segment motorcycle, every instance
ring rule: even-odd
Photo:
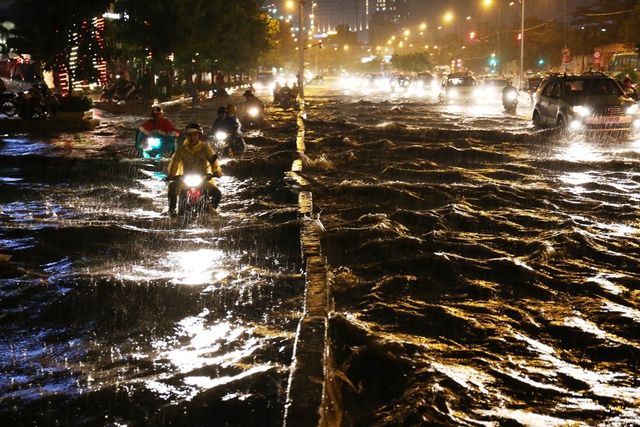
[[[204,182],[211,180],[212,174],[203,175],[193,174],[175,176],[171,181],[178,181],[183,183],[187,187],[178,194],[178,214],[186,219],[194,218],[198,215],[209,211],[209,203],[206,192],[202,188]]]
[[[508,114],[515,114],[516,112],[518,101],[518,90],[514,88],[505,92],[502,97],[502,101],[504,109]]]
[[[214,88],[212,92],[212,99],[223,100],[225,100],[229,99],[229,95],[225,88]]]
[[[50,116],[50,112],[45,101],[47,96],[47,86],[43,83],[39,83],[32,86],[25,92],[18,93],[15,99],[16,112],[21,119],[45,119]]]
[[[246,146],[244,139],[239,135],[234,135],[220,129],[214,136],[214,143],[213,147],[215,152],[219,155],[221,154],[227,156],[231,155],[238,156],[242,155],[244,153]]]
[[[138,157],[147,158],[170,158],[175,150],[176,142],[177,138],[175,136],[165,135],[155,133],[148,135],[142,132],[138,129],[136,132],[136,138],[135,147],[137,151]]]
[[[241,120],[243,130],[244,129],[259,129],[263,127],[264,121],[264,117],[261,110],[256,106],[251,106],[246,112]]]
[[[12,92],[4,92],[0,94],[0,113],[4,114],[8,117],[12,117],[16,115],[17,111],[18,95]]]
[[[122,84],[110,84],[105,87],[101,96],[101,102],[108,102],[133,101],[139,104],[144,103],[144,95],[141,89],[131,82],[127,82]]]

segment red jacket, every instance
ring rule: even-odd
[[[158,133],[162,135],[174,136],[177,137],[180,133],[174,126],[170,120],[163,117],[159,122],[156,122],[152,119],[150,119],[143,124],[139,129],[139,130],[146,135],[150,135],[154,133]]]

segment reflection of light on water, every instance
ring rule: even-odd
[[[559,180],[567,184],[573,185],[571,186],[570,191],[576,194],[580,194],[585,192],[583,185],[594,181],[591,175],[587,173],[576,172],[574,173],[568,173],[560,176]]]
[[[622,294],[625,290],[624,288],[613,283],[609,278],[615,279],[616,278],[620,278],[621,276],[609,274],[602,273],[598,273],[595,277],[588,278],[586,282],[592,282],[597,284],[604,289],[613,294],[617,295]]]
[[[120,279],[133,281],[169,278],[174,284],[197,285],[223,281],[229,274],[229,265],[232,264],[227,253],[217,249],[202,249],[194,251],[169,252],[158,259],[149,260],[149,265],[135,265],[128,268],[120,274],[116,274]]]
[[[602,154],[596,152],[591,144],[588,144],[584,141],[573,141],[567,144],[566,149],[560,152],[558,156],[560,159],[570,161],[596,161],[602,159]]]
[[[209,282],[212,275],[217,269],[213,269],[220,264],[220,259],[224,257],[224,252],[220,250],[201,249],[196,251],[175,252],[167,254],[172,264],[176,266],[174,273],[174,282],[185,284],[199,284]]]
[[[631,319],[636,323],[640,323],[640,311],[633,308],[611,302],[605,302],[602,306],[602,310],[608,312],[617,313],[624,317]]]
[[[157,340],[153,345],[159,352],[157,359],[169,364],[178,371],[185,374],[209,366],[218,366],[222,368],[229,368],[247,358],[261,346],[259,339],[253,336],[253,329],[242,325],[233,324],[227,321],[223,321],[212,325],[206,325],[205,317],[210,313],[206,308],[199,316],[185,318],[178,323],[176,335],[190,339],[169,342],[162,340]],[[161,382],[156,379],[147,381],[147,387],[161,395],[168,397],[178,395],[189,400],[196,395],[200,390],[213,388],[271,369],[272,365],[255,365],[244,369],[235,375],[226,375],[215,377],[205,376],[199,370],[197,375],[185,376],[182,383],[174,385]],[[220,372],[217,368],[211,372]]]

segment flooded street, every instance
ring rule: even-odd
[[[439,105],[433,96],[356,90],[328,80],[326,85],[306,87],[306,135],[302,174],[312,184],[314,215],[323,223],[322,252],[327,258],[333,307],[329,325],[329,342],[335,365],[329,374],[339,390],[342,426],[640,426],[640,383],[637,378],[640,350],[640,235],[639,231],[640,141],[565,135],[532,129],[524,104],[515,116],[505,116],[498,101],[480,107]],[[247,153],[243,159],[223,159],[224,177],[217,181],[224,196],[217,215],[187,223],[166,216],[166,162],[133,157],[133,132],[147,117],[99,112],[101,125],[92,131],[75,134],[4,136],[0,141],[0,253],[12,258],[0,264],[0,424],[9,426],[88,425],[282,426],[295,331],[304,305],[304,279],[296,194],[283,178],[297,155],[295,112],[267,106],[268,128],[246,135]],[[210,127],[219,103],[208,101],[199,106],[179,105],[164,111],[179,129],[194,120]]]

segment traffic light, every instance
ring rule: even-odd
[[[318,42],[318,48],[321,49],[322,49],[323,45],[323,41],[321,38]]]
[[[520,33],[518,33],[517,38],[517,42],[520,42],[522,39],[522,34]]]
[[[545,62],[543,58],[541,58],[538,60],[538,64],[541,66],[544,65]]]
[[[498,63],[498,59],[495,55],[495,53],[492,53],[491,57],[488,61],[489,65],[493,67],[495,67]]]
[[[475,32],[472,31],[469,35],[469,39],[472,41],[475,40],[476,35]]]

